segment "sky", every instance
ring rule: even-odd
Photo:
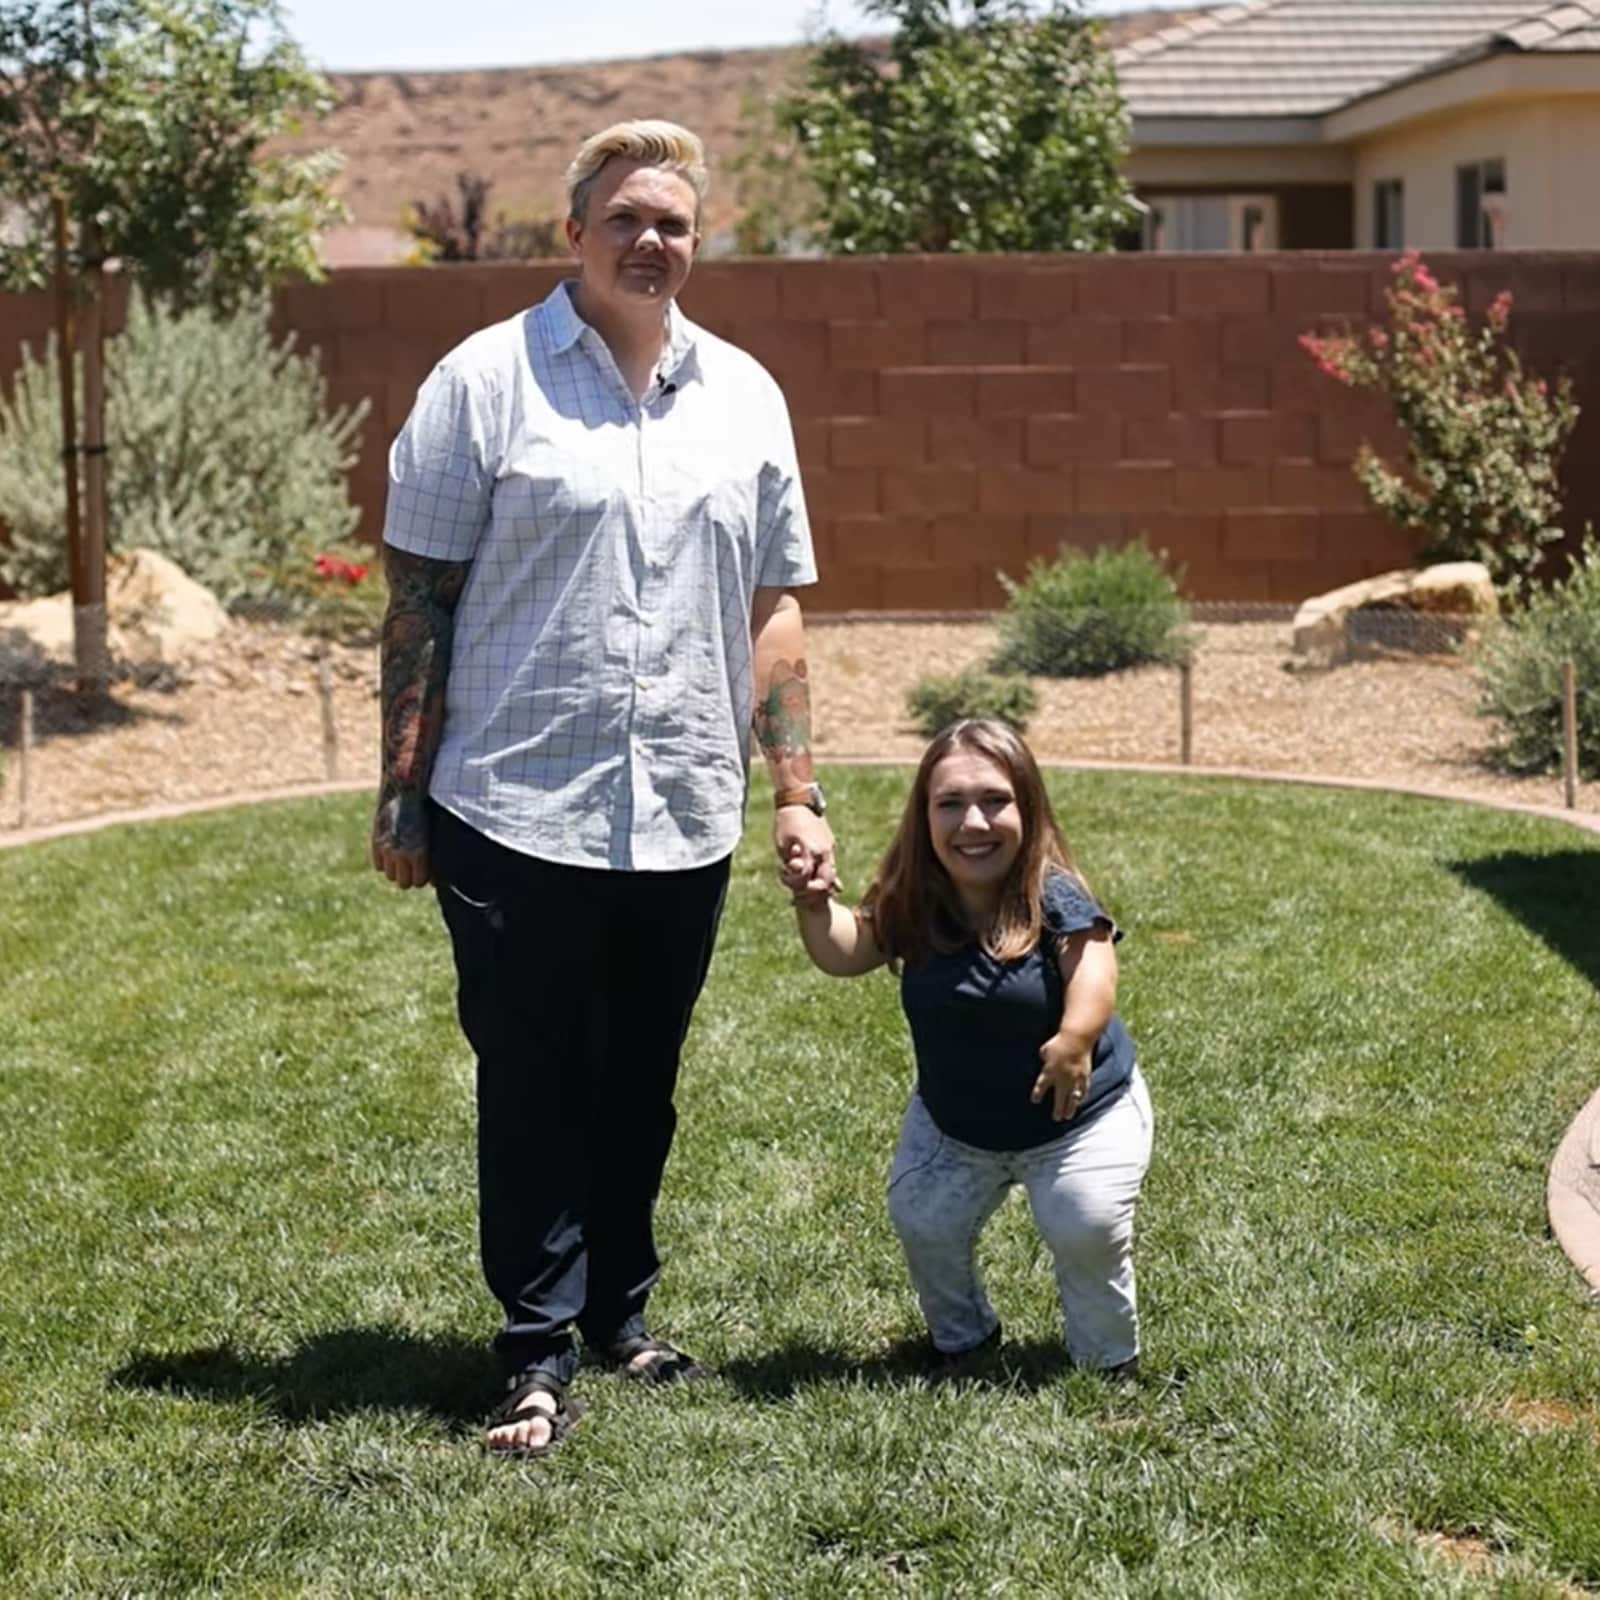
[[[730,49],[801,42],[820,13],[838,32],[858,33],[883,24],[869,22],[857,0],[755,0],[287,0],[284,8],[290,31],[315,66],[325,70],[435,69],[535,65],[628,57],[711,48]],[[1137,8],[1150,0],[1089,0],[1087,10],[1101,14]]]

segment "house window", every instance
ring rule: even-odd
[[[1499,248],[1502,242],[1504,225],[1506,188],[1504,162],[1500,158],[1457,166],[1456,172],[1457,248]]]
[[[1256,251],[1277,249],[1278,213],[1276,196],[1219,194],[1215,195],[1166,195],[1149,197],[1145,228],[1147,248],[1160,251]]]
[[[1378,249],[1399,249],[1404,247],[1404,181],[1397,178],[1377,181],[1373,187],[1373,246]]]

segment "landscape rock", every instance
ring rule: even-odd
[[[1385,573],[1344,586],[1304,601],[1295,615],[1292,632],[1294,655],[1306,664],[1326,666],[1360,655],[1390,652],[1409,654],[1448,651],[1457,644],[1475,620],[1498,613],[1498,600],[1487,568],[1477,562],[1455,562]]]
[[[185,574],[173,561],[155,551],[139,548],[112,557],[107,564],[107,641],[112,660],[136,666],[177,665],[220,637],[231,626],[227,613],[211,592]],[[72,594],[66,591],[46,597],[0,604],[0,677],[11,665],[14,674],[25,665],[33,676],[41,664],[72,664],[74,647]]]

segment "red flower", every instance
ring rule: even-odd
[[[324,553],[316,555],[313,560],[313,566],[318,576],[330,580],[340,580],[354,586],[364,579],[369,569],[366,563],[353,563]]]

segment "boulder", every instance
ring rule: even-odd
[[[1499,604],[1488,571],[1480,562],[1451,562],[1425,568],[1394,571],[1346,585],[1301,603],[1293,621],[1293,652],[1309,664],[1330,665],[1357,655],[1394,651],[1409,654],[1452,649],[1476,619],[1497,614]]]
[[[189,577],[171,560],[149,549],[135,549],[111,558],[107,568],[107,645],[113,660],[138,665],[174,664],[224,633],[229,624],[225,610],[209,591]],[[0,603],[0,674],[7,661],[72,663],[74,647],[73,607],[70,591],[28,601]]]
[[[1430,566],[1415,573],[1402,601],[1409,608],[1416,611],[1461,616],[1494,616],[1498,614],[1498,598],[1487,568],[1479,562],[1461,561]]]
[[[168,558],[148,549],[134,549],[108,563],[107,603],[113,655],[137,664],[176,663],[227,630],[228,615],[217,598]]]

